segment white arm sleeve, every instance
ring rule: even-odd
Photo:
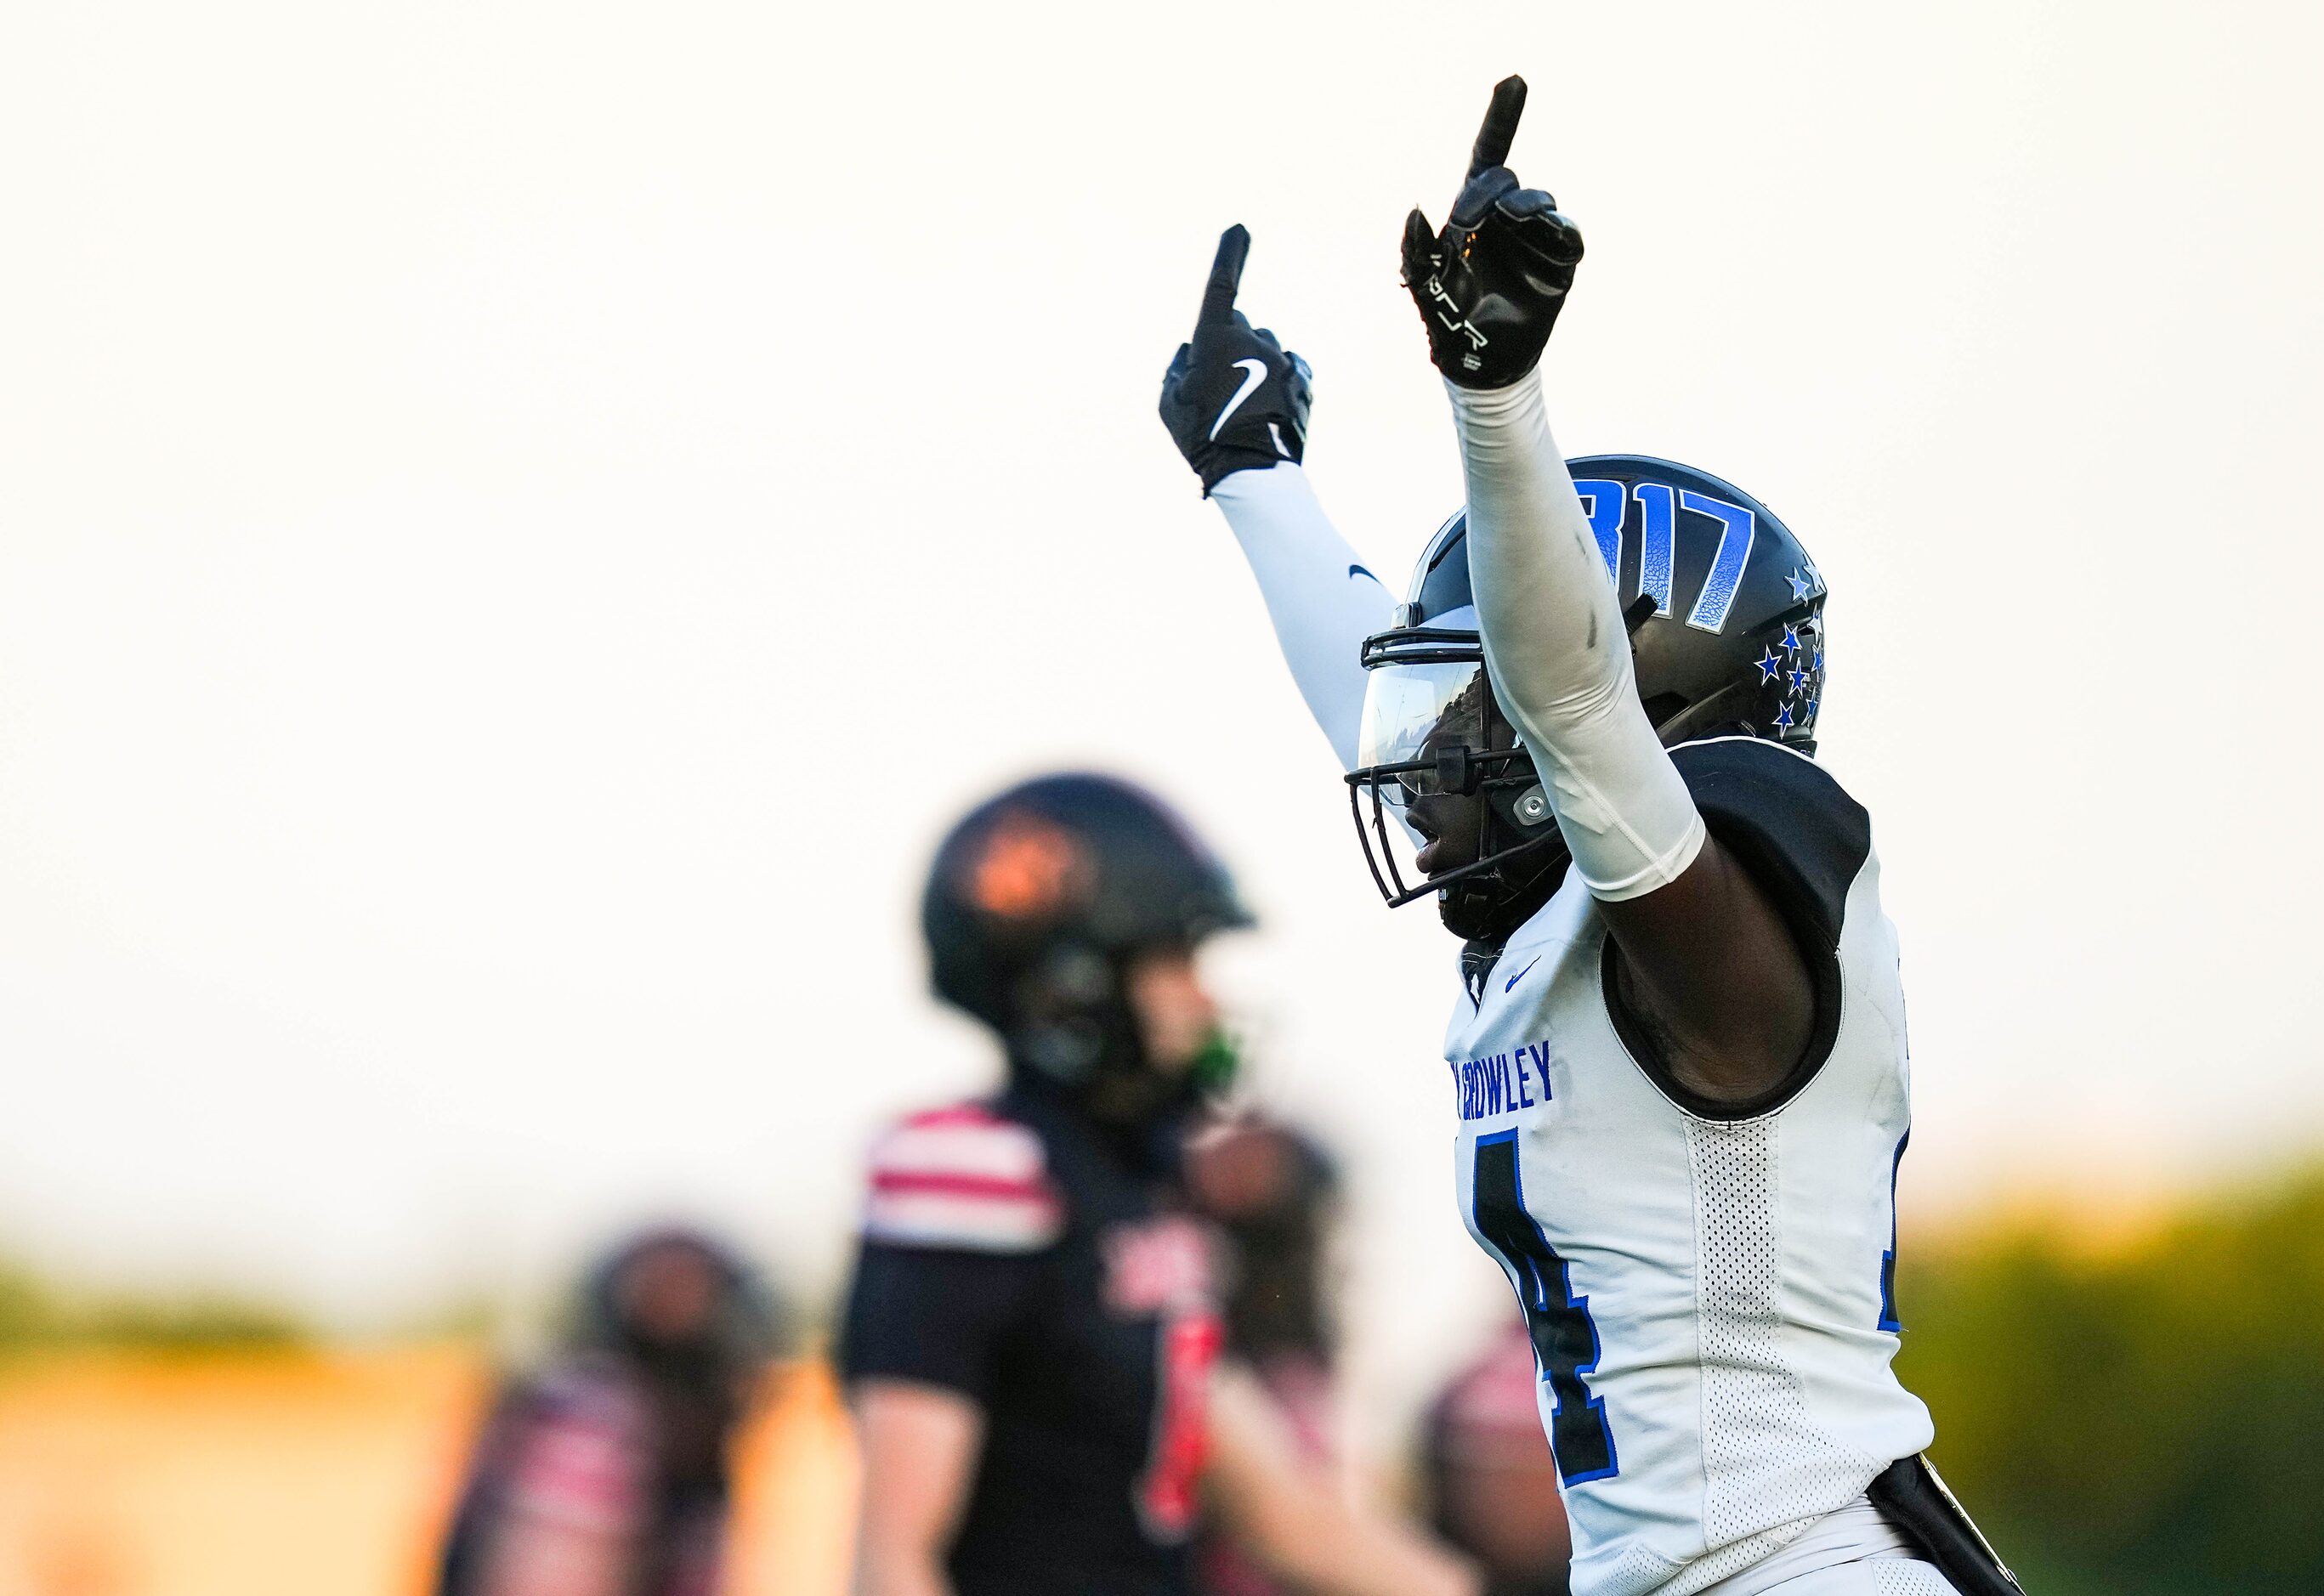
[[[1468,558],[1493,691],[1531,754],[1578,871],[1594,896],[1612,901],[1643,896],[1676,879],[1698,855],[1705,835],[1702,819],[1637,697],[1632,660],[1614,586],[1546,422],[1537,372],[1506,388],[1478,392],[1449,384],[1469,492]]]
[[[1220,481],[1209,496],[1222,509],[1257,579],[1278,641],[1297,688],[1346,770],[1356,768],[1366,678],[1360,657],[1362,640],[1391,623],[1394,600],[1328,520],[1298,465],[1283,461],[1271,468],[1237,471]]]

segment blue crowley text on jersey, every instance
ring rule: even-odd
[[[1549,1047],[1545,1044],[1519,1044],[1514,1050],[1448,1065],[1454,1083],[1460,1119],[1464,1121],[1480,1120],[1533,1106],[1552,1097],[1548,1068]]]

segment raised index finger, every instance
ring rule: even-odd
[[[1512,75],[1498,83],[1475,143],[1468,175],[1472,178],[1491,168],[1505,165],[1526,97],[1527,87],[1521,76]]]
[[[1222,233],[1198,316],[1198,327],[1222,323],[1231,315],[1250,244],[1250,235],[1243,225],[1236,224]]]

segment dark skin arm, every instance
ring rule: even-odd
[[[1713,837],[1676,881],[1640,897],[1598,905],[1621,956],[1617,978],[1626,1007],[1656,1037],[1665,1066],[1682,1086],[1716,1102],[1742,1102],[1769,1092],[1786,1078],[1808,1047],[1814,1018],[1812,978],[1787,927],[1767,896],[1733,855]]]

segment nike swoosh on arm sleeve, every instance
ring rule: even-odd
[[[1345,770],[1355,769],[1366,681],[1360,657],[1363,639],[1387,627],[1392,618],[1393,598],[1327,518],[1299,466],[1286,461],[1270,468],[1238,471],[1222,479],[1210,494],[1235,533],[1260,589],[1282,651],[1301,697]]]
[[[1489,671],[1496,696],[1530,752],[1577,868],[1595,896],[1615,900],[1642,896],[1674,881],[1699,853],[1706,832],[1691,798],[1637,698],[1632,662],[1617,594],[1545,418],[1537,370],[1504,389],[1473,391],[1449,384],[1461,445],[1469,503],[1467,549]]]

